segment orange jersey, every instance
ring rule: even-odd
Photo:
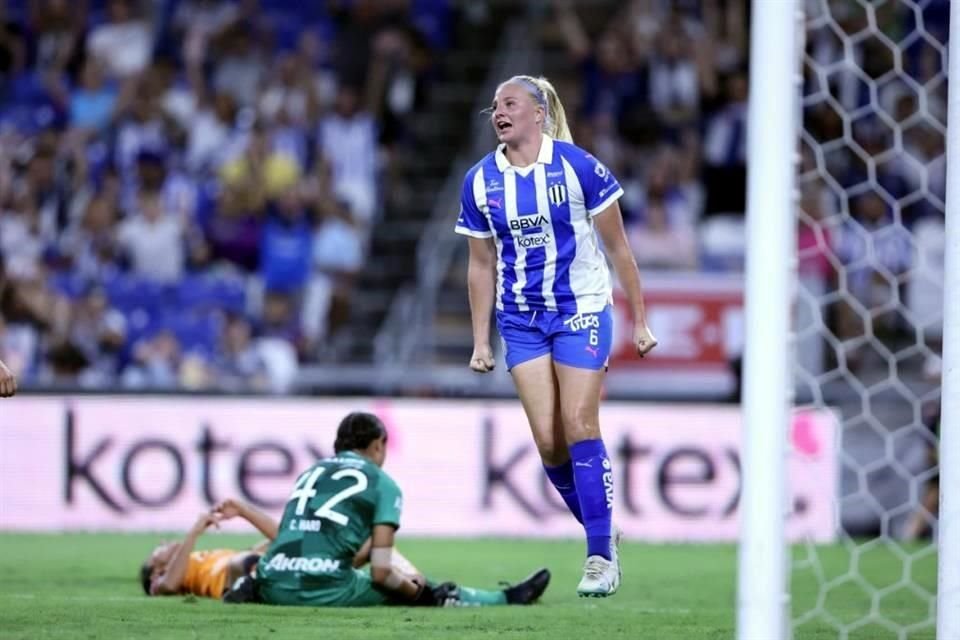
[[[227,586],[227,582],[230,560],[240,552],[227,549],[219,549],[204,551],[194,551],[189,556],[187,569],[182,585],[183,591],[201,597],[209,597],[219,599]]]

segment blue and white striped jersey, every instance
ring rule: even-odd
[[[574,314],[599,312],[611,301],[612,291],[609,271],[595,232],[592,217],[604,210],[623,195],[623,190],[604,164],[577,146],[544,136],[536,163],[526,168],[513,167],[506,158],[502,145],[469,170],[465,177],[456,232],[478,238],[494,238],[497,252],[497,308],[504,311],[548,310]]]

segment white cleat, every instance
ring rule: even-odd
[[[586,560],[584,567],[584,574],[577,588],[578,596],[583,597],[607,597],[614,594],[618,590],[620,582],[618,563],[612,560],[608,560],[600,556],[589,556]]]
[[[615,524],[612,525],[611,546],[611,561],[616,565],[617,575],[617,587],[618,589],[622,580],[622,568],[619,559],[619,549],[623,536],[623,530]]]

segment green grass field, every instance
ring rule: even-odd
[[[227,639],[248,638],[364,638],[466,639],[475,638],[577,638],[633,638],[698,640],[734,638],[735,547],[625,544],[622,553],[626,581],[618,594],[609,600],[577,599],[575,592],[583,543],[498,540],[402,540],[401,549],[429,576],[479,587],[494,587],[501,580],[517,580],[539,566],[548,566],[555,575],[542,603],[529,607],[442,609],[379,608],[362,610],[281,608],[258,605],[230,606],[214,601],[180,597],[146,598],[136,580],[138,566],[159,538],[151,535],[36,535],[0,534],[4,551],[0,563],[0,639],[175,638]],[[928,603],[903,588],[880,600],[881,611],[898,625],[916,624],[908,638],[934,638]],[[861,587],[849,582],[833,591],[826,607],[836,619],[848,623],[868,613],[872,602]],[[905,569],[895,553],[879,552],[864,557],[862,574],[867,583],[880,587],[896,585]],[[819,565],[827,578],[846,573],[850,558],[842,547],[819,548]],[[795,574],[794,608],[809,608],[818,594],[811,572]],[[913,583],[931,592],[935,586],[935,563],[930,555],[912,564]],[[800,626],[795,635],[796,640],[824,640],[838,637],[838,631],[822,620]],[[871,624],[848,635],[851,639],[876,640],[898,637],[887,628]],[[203,540],[207,547],[222,546],[240,548],[255,541],[245,536],[211,535]]]

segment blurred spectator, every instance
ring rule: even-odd
[[[700,83],[697,62],[694,55],[696,46],[677,14],[673,14],[668,22],[658,35],[656,47],[650,61],[650,102],[662,124],[677,126],[689,123],[697,116],[700,100]]]
[[[102,280],[116,274],[119,256],[115,233],[116,229],[117,211],[114,202],[101,194],[90,200],[81,216],[71,224],[61,237],[58,247],[60,253],[66,259],[71,272],[77,276],[92,281]]]
[[[258,108],[261,116],[269,123],[276,123],[305,128],[316,119],[319,112],[319,98],[309,69],[302,60],[293,54],[281,54],[274,72],[270,75],[260,96]]]
[[[875,192],[868,192],[853,201],[852,217],[836,230],[833,250],[845,266],[845,283],[848,296],[844,298],[839,310],[838,334],[841,339],[850,340],[869,334],[872,323],[874,334],[896,329],[894,312],[901,298],[902,275],[910,268],[912,260],[911,236],[902,225],[894,221],[885,202]],[[857,342],[847,342],[851,350],[848,356],[853,364],[857,363]]]
[[[53,241],[55,229],[48,227],[44,228],[41,212],[30,199],[28,194],[23,194],[13,204],[15,209],[4,211],[0,221],[0,251],[4,256],[6,272],[17,277],[31,277],[38,274],[41,266],[41,258],[47,243]]]
[[[256,270],[259,263],[263,224],[262,217],[256,207],[250,206],[249,201],[238,187],[224,186],[220,191],[217,199],[216,210],[202,223],[207,259],[215,264],[228,265],[248,273]]]
[[[127,209],[134,207],[139,193],[143,191],[160,193],[165,211],[186,221],[192,220],[195,216],[198,197],[198,185],[187,173],[181,172],[164,148],[141,147],[136,158],[135,171],[125,185],[124,204]]]
[[[184,0],[178,4],[172,21],[173,25],[171,37],[176,42],[183,44],[183,57],[190,62],[201,62],[206,59],[211,41],[221,36],[237,19],[239,14],[237,5],[221,0]]]
[[[221,346],[212,362],[212,378],[220,390],[232,392],[255,390],[264,392],[269,386],[266,365],[252,339],[252,327],[249,321],[240,315],[228,318],[222,339]]]
[[[69,118],[70,126],[94,133],[103,132],[111,123],[114,116],[118,98],[118,91],[116,86],[106,81],[100,61],[96,58],[91,57],[86,60],[81,71],[79,85],[69,91]]]
[[[0,4],[0,93],[0,97],[5,97],[6,89],[12,77],[22,72],[27,63],[27,50],[25,29],[15,21],[7,18],[6,11],[6,4]]]
[[[110,307],[105,291],[98,287],[94,287],[73,307],[69,335],[69,343],[83,354],[87,365],[80,378],[81,385],[92,387],[111,385],[119,371],[121,351],[125,344],[127,332],[127,323],[124,315],[117,310]]]
[[[675,158],[671,151],[664,149],[650,165],[645,187],[625,204],[630,212],[626,226],[628,238],[639,266],[657,269],[691,269],[697,266],[697,239],[694,215],[686,196],[675,182]]]
[[[256,106],[258,92],[266,64],[257,39],[257,34],[251,25],[236,23],[224,32],[218,47],[218,53],[212,79],[212,87],[215,92],[228,94],[240,107]]]
[[[0,313],[5,319],[8,327],[21,327],[32,336],[26,342],[39,345],[47,337],[57,341],[66,335],[70,316],[70,305],[66,299],[55,294],[42,276],[16,277],[10,273],[10,278],[2,288],[0,302]]]
[[[118,244],[129,260],[133,273],[146,279],[162,283],[171,283],[176,281],[184,274],[185,264],[185,228],[183,219],[164,210],[161,194],[156,191],[145,191],[140,196],[137,211],[121,223],[117,231]]]
[[[257,335],[264,338],[279,338],[289,343],[295,347],[299,359],[305,359],[313,348],[307,340],[303,333],[298,310],[297,300],[293,294],[275,290],[267,290],[264,296],[262,312],[257,330]]]
[[[297,63],[308,78],[314,94],[318,102],[318,109],[325,110],[332,106],[335,98],[338,79],[336,74],[329,64],[329,46],[315,29],[305,29],[300,35],[295,52]]]
[[[704,141],[704,178],[707,192],[706,213],[717,213],[746,212],[746,128],[747,106],[747,76],[742,73],[735,73],[726,79],[726,104],[708,120]]]
[[[42,73],[46,72],[57,74],[67,71],[69,66],[77,62],[83,42],[83,33],[87,16],[87,2],[83,0],[79,2],[70,2],[66,0],[47,0],[42,2],[31,2],[29,20],[34,42],[35,68]]]
[[[104,65],[109,75],[116,78],[126,78],[143,71],[149,62],[153,43],[151,30],[147,22],[140,18],[133,0],[109,0],[107,4],[107,22],[94,27],[90,33],[87,51]]]
[[[90,363],[84,353],[75,345],[65,340],[55,340],[46,351],[46,356],[37,377],[47,385],[55,387],[73,385],[82,380],[83,375]]]
[[[216,93],[210,103],[201,103],[193,120],[188,133],[186,164],[189,169],[197,173],[216,168],[224,158],[224,153],[235,130],[237,111],[236,103],[231,96],[225,93]]]
[[[333,189],[338,197],[348,202],[351,210],[361,223],[369,224],[375,214],[376,182],[378,166],[377,127],[372,117],[361,105],[357,87],[346,85],[339,88],[334,111],[321,120],[318,135],[320,157],[331,169],[333,180]]]
[[[127,181],[135,180],[136,162],[141,151],[145,149],[163,149],[169,147],[169,118],[163,113],[158,97],[142,90],[143,86],[138,86],[136,95],[132,98],[130,107],[118,127],[115,152],[115,161],[123,179]]]
[[[557,1],[556,8],[560,29],[571,56],[581,69],[580,118],[589,131],[586,135],[594,141],[593,146],[611,166],[617,167],[619,156],[618,139],[623,134],[634,141],[639,141],[652,136],[647,99],[649,92],[649,70],[640,54],[631,47],[631,41],[619,22],[612,24],[600,35],[595,44],[591,42],[571,3],[567,1]]]
[[[184,363],[179,342],[172,331],[165,329],[153,336],[135,344],[131,363],[124,369],[122,376],[124,386],[129,389],[174,390],[180,386],[181,369]]]
[[[831,202],[828,194],[818,180],[802,186],[800,204],[801,214],[798,218],[797,235],[798,259],[798,272],[801,278],[815,280],[821,284],[815,290],[822,293],[834,278],[835,268],[831,260],[833,243],[828,219],[833,217],[827,212]]]
[[[313,269],[304,303],[303,318],[302,322],[306,338],[312,343],[323,339],[338,328],[347,315],[350,294],[356,277],[362,267],[364,255],[362,234],[358,231],[348,209],[338,203],[332,203],[325,212],[313,236],[312,257]]]
[[[266,290],[288,293],[299,295],[306,284],[310,271],[312,231],[307,213],[298,190],[292,189],[281,195],[271,206],[269,215],[264,227],[261,245],[260,272]]]
[[[3,314],[0,314],[0,358],[17,378],[21,379],[34,372],[39,345],[39,333],[30,325],[23,323],[14,323],[5,321]]]
[[[225,162],[220,170],[220,177],[223,184],[239,193],[244,206],[252,210],[262,209],[268,200],[290,191],[294,188],[301,176],[301,169],[293,156],[274,149],[267,128],[258,124],[253,127],[246,139],[241,153]]]

